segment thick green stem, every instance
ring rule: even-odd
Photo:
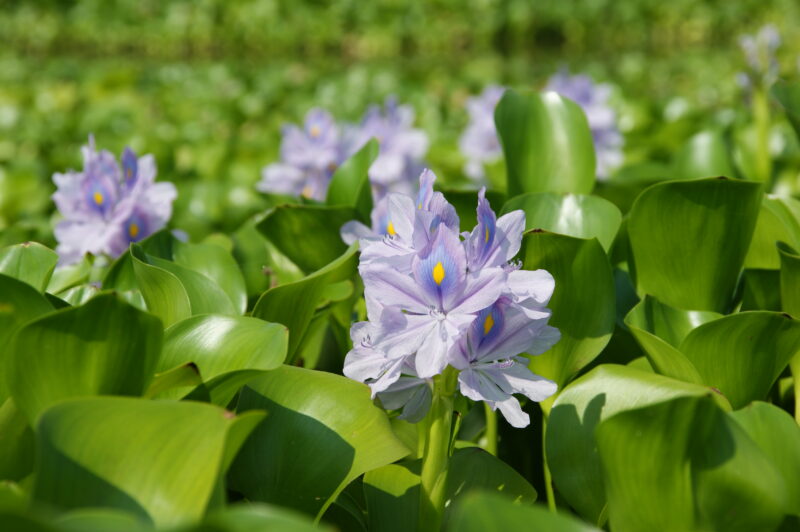
[[[552,478],[547,459],[546,450],[546,440],[547,420],[549,413],[549,404],[546,409],[542,407],[542,459],[547,502],[548,507],[551,512],[557,512],[557,510],[552,482]]]
[[[434,378],[433,396],[430,410],[425,419],[427,432],[422,461],[419,520],[419,531],[424,532],[438,532],[441,526],[445,503],[447,474],[450,455],[450,440],[456,378],[457,373],[448,367],[443,374]]]
[[[766,87],[759,87],[754,90],[752,99],[753,113],[756,131],[756,148],[755,161],[757,176],[757,180],[768,183],[771,177],[772,168],[772,164],[769,146],[770,120],[768,93]]]
[[[486,427],[485,434],[485,442],[484,449],[491,454],[497,456],[498,432],[497,412],[493,410],[488,403],[484,403]]]

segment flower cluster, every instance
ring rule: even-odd
[[[327,192],[328,185],[336,168],[361,148],[372,138],[376,138],[380,146],[379,155],[368,170],[376,200],[382,198],[388,191],[411,192],[413,180],[422,168],[421,160],[428,150],[428,139],[423,131],[413,128],[414,112],[410,106],[397,104],[396,100],[390,96],[383,107],[373,106],[369,108],[360,124],[337,124],[330,113],[320,109],[313,109],[307,114],[302,128],[292,125],[284,126],[281,148],[281,160],[264,168],[261,181],[256,185],[259,191],[323,200]]]
[[[513,394],[521,394],[539,402],[556,392],[556,384],[532,373],[521,353],[542,354],[560,339],[559,331],[547,324],[551,311],[546,307],[555,286],[552,276],[544,270],[528,271],[511,261],[520,249],[526,216],[519,210],[497,218],[485,197],[484,188],[478,193],[477,226],[469,233],[459,234],[459,217],[441,193],[433,191],[434,174],[426,169],[420,177],[420,189],[416,200],[402,194],[390,193],[380,205],[371,229],[352,221],[341,230],[346,241],[360,240],[361,252],[359,271],[363,279],[368,321],[354,324],[350,332],[354,347],[345,357],[344,375],[367,384],[387,409],[403,409],[401,416],[414,422],[423,418],[431,402],[431,379],[449,366],[458,372],[459,392],[474,401],[484,401],[499,410],[514,427],[525,427],[530,421]]]
[[[105,150],[97,151],[91,135],[88,144],[82,148],[83,158],[83,172],[54,173],[53,180],[57,188],[52,197],[63,219],[55,228],[60,264],[69,264],[80,260],[85,254],[118,256],[128,248],[131,242],[138,241],[163,228],[172,215],[172,204],[177,195],[175,186],[170,182],[155,183],[156,167],[152,154],[139,157],[129,148],[125,148],[119,164],[113,154]]]
[[[465,174],[474,180],[481,181],[485,178],[484,165],[493,163],[502,157],[502,148],[499,141],[494,120],[494,111],[505,90],[503,86],[491,85],[486,87],[480,95],[467,99],[467,109],[470,121],[459,141],[460,152],[468,159],[464,169]]]
[[[623,138],[618,128],[616,114],[610,105],[608,100],[611,95],[611,87],[606,84],[597,84],[589,76],[580,74],[571,76],[565,72],[559,72],[550,78],[545,89],[556,92],[576,102],[584,111],[591,131],[595,147],[597,164],[596,171],[599,178],[607,178],[611,172],[622,164],[623,160],[622,146]]]
[[[747,89],[757,84],[763,84],[769,86],[777,80],[779,69],[776,52],[781,43],[780,35],[775,26],[768,24],[760,28],[755,35],[744,35],[739,38],[739,44],[745,56],[748,67],[748,73],[740,73],[738,78],[740,85]]]

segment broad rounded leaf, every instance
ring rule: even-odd
[[[703,131],[696,134],[689,139],[677,154],[673,162],[673,176],[677,179],[690,179],[723,176],[734,177],[736,174],[730,154],[730,150],[722,134],[718,131]]]
[[[252,413],[238,419],[216,406],[199,403],[104,397],[65,401],[47,410],[40,418],[36,430],[38,438],[36,476],[32,499],[65,511],[77,508],[106,507],[125,510],[161,526],[195,522],[201,519],[225,468],[227,455],[234,454],[241,439],[229,436],[243,427],[249,432],[264,413]]]
[[[40,292],[44,291],[52,275],[58,260],[58,255],[47,247],[35,242],[27,242],[22,244],[15,245],[0,249],[0,274],[4,274],[27,283]]]
[[[718,389],[726,396],[734,408],[741,408],[751,401],[764,399],[773,384],[792,358],[800,349],[800,322],[785,314],[763,311],[750,311],[731,315],[701,325],[688,334],[680,346],[680,351],[692,362],[705,383]]]
[[[648,530],[720,530],[733,531],[774,530],[782,519],[786,496],[784,482],[776,469],[741,428],[721,411],[709,397],[680,397],[670,401],[620,413],[602,422],[597,428],[596,435],[608,500],[608,512],[611,529],[620,532]]]
[[[140,395],[144,393],[153,375],[162,340],[162,328],[158,319],[127,304],[112,293],[99,295],[80,307],[64,309],[32,321],[18,331],[9,349],[7,364],[7,380],[12,397],[31,422],[44,410],[55,402],[69,397],[93,395]]]
[[[780,299],[783,310],[795,317],[800,319],[800,254],[794,249],[784,243],[779,243],[778,248],[780,255]]]
[[[363,222],[369,222],[372,209],[372,192],[368,174],[369,167],[378,155],[379,147],[377,140],[372,139],[340,166],[334,173],[329,184],[325,203],[330,206],[345,206],[354,208]]]
[[[270,415],[253,433],[247,441],[232,466],[229,476],[232,488],[244,494],[247,498],[294,508],[313,515],[321,515],[346,485],[365,472],[396,461],[409,453],[394,434],[385,413],[373,404],[366,386],[338,375],[288,366],[265,373],[249,383],[240,394],[237,411],[244,412],[253,409],[266,409]]]
[[[780,241],[788,243],[796,248],[800,248],[800,201],[789,197],[780,197],[766,196],[763,200],[759,213],[755,230],[745,262],[745,267],[752,269],[771,269],[776,270],[780,268],[780,259],[775,245]]]
[[[545,444],[548,464],[558,491],[581,516],[593,523],[598,523],[606,501],[600,463],[594,436],[595,429],[601,421],[619,412],[684,396],[704,396],[713,394],[710,388],[677,380],[626,366],[601,365],[573,382],[559,394],[554,403],[548,419]],[[715,394],[717,400],[724,404],[724,399]]]
[[[580,107],[572,101],[554,92],[539,93],[528,90],[506,90],[495,110],[495,122],[505,157],[507,169],[507,189],[509,197],[528,192],[548,192],[589,194],[592,190],[595,182],[595,155],[593,141],[586,117]]]
[[[634,204],[629,216],[628,231],[635,264],[637,284],[640,292],[650,294],[667,304],[678,309],[728,312],[755,226],[761,199],[761,187],[756,183],[723,179],[702,179],[693,181],[675,181],[657,184],[644,191]]]
[[[331,532],[331,527],[315,525],[311,519],[304,515],[284,508],[258,503],[247,503],[227,507],[208,516],[202,525],[182,532],[322,532]]]
[[[571,194],[562,195],[551,193],[537,193],[518,196],[511,199],[503,205],[502,214],[521,209],[526,213],[526,230],[541,229],[580,238],[597,238],[605,250],[609,250],[619,229],[622,219],[622,214],[614,204],[602,198],[595,196]]]
[[[488,493],[476,493],[467,496],[459,502],[448,525],[447,530],[453,532],[506,532],[510,531],[535,530],[559,532],[600,532],[596,528],[564,513],[554,513],[544,506],[538,505],[533,506],[513,503],[499,495]]]
[[[247,296],[244,278],[238,265],[230,253],[220,246],[212,244],[189,244],[180,242],[175,244],[174,255],[175,263],[205,276],[210,279],[224,291],[230,299],[236,313],[242,315],[247,309]]]
[[[596,357],[607,344],[614,329],[615,317],[615,292],[613,276],[607,256],[597,239],[587,240],[541,231],[527,232],[523,237],[522,259],[524,268],[528,270],[544,269],[551,273],[555,280],[555,290],[549,305],[552,310],[551,325],[559,329],[562,338],[548,352],[532,358],[530,367],[535,372],[555,381],[561,386]]]

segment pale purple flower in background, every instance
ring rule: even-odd
[[[87,253],[116,257],[126,250],[131,242],[139,241],[165,226],[172,213],[172,204],[177,194],[173,183],[155,183],[156,169],[153,157],[149,154],[138,159],[129,147],[123,152],[121,168],[111,153],[105,150],[97,152],[94,145],[94,139],[90,136],[88,145],[82,148],[84,167],[82,172],[55,173],[52,179],[58,188],[52,197],[63,219],[55,227],[55,236],[59,243],[57,248],[60,264],[69,264],[78,261]]]
[[[497,133],[494,120],[494,109],[505,91],[504,87],[496,85],[488,85],[479,96],[469,98],[466,105],[470,121],[459,141],[460,150],[467,160],[464,169],[465,174],[472,179],[478,181],[483,181],[485,177],[485,165],[490,164],[500,159],[502,155],[502,148]]]
[[[360,275],[363,279],[368,321],[355,324],[350,331],[354,347],[345,358],[344,375],[367,384],[387,409],[402,409],[401,417],[413,422],[422,419],[430,406],[431,379],[449,365],[460,371],[460,389],[465,396],[500,409],[513,426],[525,426],[529,421],[513,394],[520,393],[537,402],[555,393],[555,384],[531,373],[518,355],[543,353],[560,338],[557,330],[547,325],[551,312],[546,306],[555,286],[552,276],[544,270],[528,271],[511,262],[519,249],[525,224],[523,211],[515,211],[497,219],[481,189],[478,196],[478,225],[470,232],[459,235],[459,221],[454,208],[432,187],[436,175],[426,170],[420,177],[420,190],[416,200],[392,193],[373,212],[373,229],[353,221],[343,227],[343,237],[359,240],[361,247]]]
[[[342,150],[340,128],[329,113],[320,109],[312,109],[307,114],[302,128],[294,125],[284,125],[280,161],[269,165],[263,169],[261,181],[255,186],[262,192],[299,196],[323,201],[327,192],[328,185],[335,169],[343,162],[345,155]]]
[[[428,137],[423,130],[414,128],[414,109],[409,105],[399,105],[395,97],[390,96],[385,102],[384,106],[373,105],[367,111],[351,142],[351,148],[354,152],[370,139],[375,138],[379,145],[379,155],[369,168],[369,176],[374,188],[375,196],[378,200],[388,192],[399,192],[411,194],[416,178],[423,167],[422,160],[427,152],[429,145]]]
[[[571,76],[563,71],[552,76],[547,83],[546,90],[554,91],[572,100],[582,108],[586,116],[593,138],[596,155],[596,173],[599,178],[608,178],[611,172],[622,164],[623,160],[622,148],[623,144],[623,137],[618,128],[616,113],[610,105],[611,87],[606,84],[595,83],[589,76],[580,74]]]
[[[739,74],[737,78],[741,86],[746,89],[750,89],[755,84],[770,85],[776,81],[779,73],[779,66],[777,61],[776,52],[781,43],[781,37],[776,27],[770,23],[761,27],[756,34],[739,36],[739,44],[745,56],[749,72]]]

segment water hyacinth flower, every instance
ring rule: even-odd
[[[130,148],[126,148],[121,157],[121,166],[109,151],[96,151],[93,137],[89,136],[89,143],[82,148],[83,160],[83,170],[78,172],[55,173],[52,179],[58,188],[52,197],[63,219],[55,228],[60,264],[69,264],[78,261],[87,253],[117,257],[129,247],[130,243],[138,241],[163,228],[172,215],[172,204],[177,195],[174,185],[168,182],[155,183],[156,167],[152,154],[138,157]]]
[[[557,92],[579,104],[586,115],[593,139],[596,153],[596,173],[599,178],[607,178],[611,172],[622,164],[623,160],[622,146],[623,138],[619,130],[615,113],[608,101],[611,94],[611,89],[609,85],[595,83],[588,75],[570,75],[565,72],[559,72],[550,78],[545,89]]]
[[[551,312],[546,306],[555,286],[552,276],[544,270],[528,271],[511,262],[519,250],[525,224],[524,211],[516,211],[497,218],[481,190],[478,195],[478,225],[470,232],[459,234],[459,218],[441,193],[433,191],[435,175],[426,169],[420,177],[420,190],[416,199],[391,193],[373,218],[373,229],[360,226],[357,233],[352,222],[343,228],[344,238],[358,238],[361,246],[360,274],[363,279],[368,321],[354,324],[350,332],[354,347],[345,358],[344,375],[367,384],[388,409],[403,409],[402,417],[413,422],[423,418],[431,402],[431,379],[449,367],[459,371],[460,392],[470,399],[487,402],[492,409],[499,409],[513,426],[526,426],[529,421],[513,394],[522,394],[537,402],[555,393],[556,384],[530,373],[519,354],[542,354],[560,338],[557,330],[547,325]]]
[[[292,125],[284,126],[281,147],[281,160],[264,168],[261,181],[256,185],[257,189],[264,192],[304,197],[323,201],[333,173],[343,159],[340,130],[330,113],[320,109],[312,109],[307,114],[302,128]]]
[[[469,98],[466,105],[470,121],[459,141],[459,147],[461,152],[467,159],[464,169],[465,174],[473,180],[480,181],[485,178],[484,164],[490,164],[500,159],[502,155],[502,148],[499,141],[494,120],[494,111],[505,90],[503,86],[491,85],[486,87],[479,96]]]
[[[738,78],[741,85],[745,88],[750,88],[755,84],[770,85],[776,81],[779,73],[779,66],[777,61],[776,52],[781,43],[781,37],[776,27],[770,23],[761,27],[755,35],[744,35],[739,38],[739,45],[745,56],[749,72],[740,74]]]

